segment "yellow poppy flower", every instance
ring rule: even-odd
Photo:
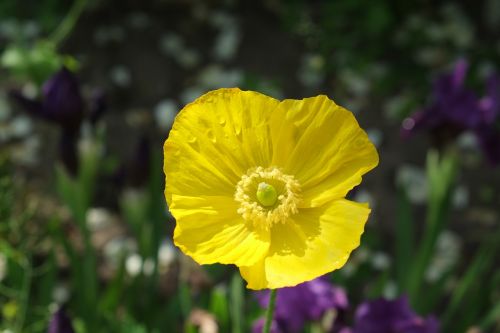
[[[249,288],[254,289],[289,287],[310,280],[339,268],[345,264],[351,251],[357,247],[370,211],[368,205],[345,200],[347,192],[361,182],[361,176],[379,164],[377,151],[357,122],[353,114],[324,96],[295,100],[277,100],[259,93],[232,88],[209,92],[184,108],[177,116],[164,147],[164,170],[166,177],[165,195],[169,208],[177,223],[174,234],[175,245],[200,264],[220,263],[237,265]]]

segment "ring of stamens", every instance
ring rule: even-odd
[[[291,215],[298,214],[298,208],[300,201],[300,184],[293,176],[285,174],[276,167],[265,168],[260,167],[249,169],[236,186],[234,198],[240,205],[237,211],[247,222],[252,223],[255,227],[268,229],[273,225],[277,223],[285,223]],[[276,190],[277,198],[273,205],[263,205],[257,197],[257,192],[261,187],[263,183],[271,186]]]

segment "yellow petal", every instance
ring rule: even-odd
[[[259,290],[268,288],[272,288],[269,283],[266,277],[265,270],[265,260],[263,259],[250,266],[243,266],[239,267],[240,273],[242,277],[246,280],[248,289]]]
[[[283,168],[285,173],[294,175],[302,185],[303,207],[318,207],[331,200],[345,197],[348,191],[361,182],[361,176],[373,168],[378,164],[378,153],[366,134],[359,126],[352,113],[337,105],[325,96],[319,96],[300,100],[283,100],[273,114],[270,125],[272,129],[274,146],[273,164]]]
[[[271,244],[268,255],[264,259],[249,267],[240,267],[241,274],[248,283],[247,287],[251,289],[278,288],[296,285],[303,282],[311,280],[341,267],[345,264],[352,250],[358,246],[362,232],[370,211],[366,204],[361,204],[346,200],[340,199],[319,208],[302,209],[295,217],[293,222],[273,226],[271,233]]]
[[[182,251],[201,264],[219,263],[241,265],[252,265],[262,259],[268,252],[270,241],[269,232],[264,230],[255,230],[245,222],[236,212],[237,206],[233,198],[208,196],[189,197],[173,195],[170,209],[178,221],[174,233],[174,242]]]
[[[235,89],[221,89],[207,93],[185,107],[176,118],[174,125],[164,146],[164,169],[167,179],[165,196],[169,202],[171,193],[195,195],[221,195],[229,192],[234,193],[234,186],[248,169],[258,166],[268,167],[271,161],[272,147],[269,135],[268,119],[279,102],[273,98],[254,92]]]

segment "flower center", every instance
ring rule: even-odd
[[[268,207],[274,205],[277,199],[278,195],[275,188],[271,185],[264,182],[260,182],[262,183],[259,183],[256,195],[258,202],[264,206]]]
[[[285,174],[279,169],[275,167],[266,168],[260,167],[249,169],[236,186],[234,198],[240,205],[237,211],[245,220],[257,227],[268,229],[275,223],[285,223],[291,215],[298,213],[298,206],[300,202],[300,184],[293,176]]]

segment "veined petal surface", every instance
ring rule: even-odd
[[[279,104],[277,100],[255,92],[244,92],[237,89],[220,89],[206,94],[184,108],[176,118],[174,125],[164,146],[164,170],[166,177],[165,196],[171,212],[177,223],[174,236],[175,243],[186,253],[202,264],[218,262],[240,265],[252,264],[266,254],[269,246],[269,234],[260,230],[253,230],[237,213],[238,208],[233,198],[236,184],[249,168],[258,165],[264,165],[271,160],[271,148],[267,125],[271,111]]]
[[[174,233],[174,242],[185,253],[189,255],[200,264],[210,264],[218,262],[223,264],[252,265],[267,255],[270,244],[270,235],[269,231],[253,228],[242,219],[236,212],[237,206],[232,197],[201,196],[197,197],[184,197],[177,195],[173,195],[172,199],[173,205],[169,208],[178,221]]]
[[[355,203],[344,199],[348,191],[360,183],[362,175],[378,165],[378,153],[352,114],[324,96],[295,100],[279,101],[259,93],[231,88],[209,92],[184,108],[177,117],[164,147],[164,170],[166,177],[165,197],[176,222],[174,242],[185,253],[201,264],[221,263],[237,265],[251,289],[274,288],[292,286],[312,279],[343,266],[352,250],[357,247],[370,211],[367,205]],[[255,194],[262,182],[278,191],[274,205],[263,206]]]
[[[271,132],[278,137],[273,138],[274,146],[273,164],[283,167],[284,171],[295,176],[303,186],[303,207],[316,207],[334,199],[345,197],[349,190],[361,182],[361,176],[378,165],[378,155],[375,148],[368,138],[367,134],[360,128],[352,113],[337,105],[325,96],[318,96],[301,100],[283,100],[272,116],[271,123]]]
[[[192,103],[188,104],[178,115],[164,147],[164,169],[167,179],[165,194],[169,202],[171,193],[187,194],[192,193],[196,195],[227,194],[234,195],[234,185],[239,181],[241,176],[251,167],[260,166],[266,167],[270,163],[272,151],[269,135],[268,119],[279,102],[273,98],[254,92],[234,89],[221,89],[207,93]]]
[[[276,225],[271,231],[271,244],[268,255],[264,259],[249,267],[240,267],[240,272],[248,283],[247,287],[251,289],[278,288],[295,285],[315,278],[343,266],[347,260],[352,250],[358,246],[370,211],[367,205],[353,202],[345,199],[340,199],[319,208],[302,209],[295,217],[293,223],[286,225]]]

